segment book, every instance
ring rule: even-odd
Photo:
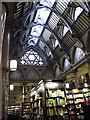
[[[53,109],[49,108],[49,115],[52,116],[54,115],[54,113]]]
[[[55,106],[54,109],[54,114],[57,115],[57,110]]]
[[[52,107],[53,105],[53,99],[48,99],[47,102],[48,100],[47,105],[47,107]]]
[[[60,101],[58,97],[57,99],[57,105],[59,106],[60,105]]]
[[[56,99],[54,99],[53,102],[53,106],[57,106],[56,101]]]
[[[60,105],[64,105],[65,101],[64,99],[60,99]]]
[[[63,109],[62,108],[58,108],[58,113],[59,115],[63,115]]]

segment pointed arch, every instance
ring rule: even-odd
[[[74,64],[78,63],[80,60],[84,58],[85,54],[83,50],[79,47],[74,47],[73,54],[73,58],[72,59]]]
[[[70,62],[66,57],[64,60],[64,67],[63,65],[64,69],[62,70],[67,71],[70,67]]]
[[[42,78],[45,79],[49,79],[54,78],[53,72],[50,70],[45,70],[43,75]]]
[[[35,69],[31,69],[28,74],[27,76],[27,80],[39,80],[40,79],[39,75]]]
[[[20,70],[16,70],[16,71],[11,73],[10,75],[10,79],[21,80],[25,79],[24,78],[24,77]]]

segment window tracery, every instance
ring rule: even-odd
[[[70,63],[68,59],[65,59],[64,64],[64,71],[68,70],[70,67]]]
[[[76,20],[83,10],[81,7],[77,7],[75,11],[75,20]]]
[[[42,59],[37,52],[36,52],[32,49],[29,50],[31,51],[28,51],[21,57],[20,64],[25,65],[43,65],[44,64]]]
[[[81,50],[83,49],[81,49],[78,47],[77,47],[75,52],[75,56],[74,63],[76,63],[82,59],[85,55],[85,53]]]

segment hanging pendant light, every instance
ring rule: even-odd
[[[14,90],[14,85],[12,84],[11,83],[10,88],[11,91]]]
[[[66,83],[66,88],[69,88],[69,83]]]
[[[88,87],[88,85],[85,81],[84,86],[84,87]]]
[[[12,71],[16,71],[17,69],[17,61],[15,60],[11,60],[10,63],[10,70]]]

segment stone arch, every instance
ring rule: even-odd
[[[72,64],[74,64],[75,56],[76,49],[79,48],[85,53],[83,49],[81,48],[83,47],[78,46],[74,46],[72,52]]]
[[[19,70],[14,71],[16,72],[11,72],[10,77],[10,79],[20,80],[24,79],[24,77],[21,71]]]
[[[35,69],[31,69],[28,73],[27,78],[25,79],[30,80],[39,80],[40,76],[39,78],[39,75]]]
[[[53,71],[49,70],[46,69],[43,74],[42,77],[44,79],[49,79],[54,78],[54,76]]]
[[[62,72],[64,71],[64,63],[65,59],[67,59],[71,62],[70,63],[72,62],[69,60],[71,60],[69,56],[66,54],[60,59],[60,64]]]

